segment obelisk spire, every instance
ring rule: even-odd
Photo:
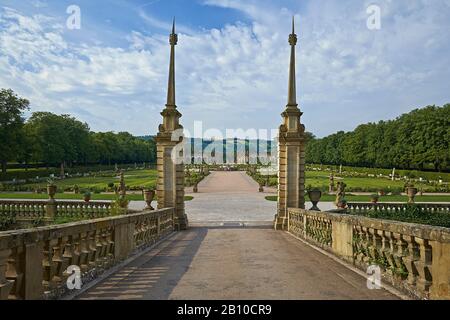
[[[289,73],[288,102],[287,107],[296,107],[298,106],[296,96],[296,68],[295,51],[295,47],[297,43],[297,36],[295,33],[295,21],[293,16],[292,21],[292,34],[289,35],[289,44],[291,45],[290,68]]]
[[[176,106],[175,93],[175,47],[177,44],[178,40],[178,36],[175,32],[175,17],[173,20],[172,32],[170,35],[169,42],[171,46],[170,59],[169,75],[168,86],[167,102],[166,106],[169,107],[175,108]]]

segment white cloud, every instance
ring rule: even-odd
[[[305,113],[304,120],[309,130],[319,134],[327,134],[340,129],[350,129],[361,122],[393,117],[411,108],[429,103],[444,103],[449,91],[442,90],[442,81],[448,81],[450,60],[448,53],[449,23],[446,18],[448,11],[448,2],[438,3],[418,0],[405,2],[403,7],[398,1],[381,1],[383,18],[382,30],[374,32],[367,29],[365,21],[365,5],[361,3],[319,0],[307,2],[300,12],[287,5],[278,7],[265,1],[206,0],[204,4],[242,11],[252,19],[251,25],[238,22],[228,24],[219,29],[196,31],[181,25],[177,53],[177,101],[184,116],[182,122],[189,129],[195,120],[206,120],[205,127],[256,127],[274,128],[278,126],[287,95],[287,74],[289,55],[287,37],[290,30],[290,16],[296,13],[299,42],[297,50],[298,87],[301,107]],[[127,37],[129,47],[117,47],[102,45],[88,46],[67,41],[62,27],[51,16],[27,16],[12,9],[2,8],[0,12],[0,87],[10,87],[32,100],[33,110],[43,109],[58,112],[71,112],[90,124],[96,130],[127,130],[137,134],[155,133],[160,120],[159,112],[165,103],[169,50],[167,34],[147,35],[138,30],[130,30]],[[141,13],[144,22],[170,31],[170,23]]]

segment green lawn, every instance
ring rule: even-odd
[[[390,189],[388,188],[396,189],[404,187],[404,181],[393,181],[385,178],[355,177],[346,177],[342,179],[335,177],[335,184],[340,181],[344,181],[348,188],[371,188]],[[328,187],[329,183],[329,172],[306,171],[306,186],[310,185],[313,187]]]
[[[384,190],[389,193],[389,191],[400,191],[404,189],[405,181],[393,181],[387,178],[369,177],[360,177],[346,176],[340,177],[336,174],[334,182],[336,187],[339,181],[343,181],[347,186],[347,190],[357,192],[374,192],[380,190]],[[305,186],[308,188],[318,188],[322,190],[328,190],[329,184],[329,178],[330,172],[324,171],[306,171],[306,179]],[[435,192],[434,187],[423,183],[414,183],[414,185],[420,189],[422,188],[424,192]],[[270,177],[270,186],[277,186],[277,177]]]
[[[121,177],[111,173],[111,174],[100,174],[87,177],[70,178],[62,180],[54,180],[59,190],[64,190],[68,188],[73,188],[73,186],[78,185],[80,189],[103,189],[107,188],[109,183],[114,183],[118,185]],[[128,187],[142,187],[147,188],[156,187],[157,171],[148,169],[146,170],[138,170],[126,171],[124,174],[125,182]],[[45,188],[46,184],[27,184],[22,186],[34,188]]]
[[[0,199],[22,199],[43,200],[47,200],[48,196],[45,194],[23,193],[0,193]],[[55,197],[56,200],[83,200],[83,194],[63,193],[58,193]],[[116,199],[116,194],[92,194],[91,200],[98,200],[111,201]],[[127,199],[131,201],[143,201],[143,195],[137,193],[135,194],[127,194]],[[185,196],[185,201],[189,201],[193,200],[193,196]]]
[[[418,202],[450,202],[450,195],[440,196],[428,196],[416,196],[415,201]],[[386,202],[404,202],[404,203],[408,202],[408,197],[404,196],[384,196],[379,198],[379,203]],[[355,196],[349,195],[345,197],[348,202],[371,202],[370,196]],[[336,198],[331,195],[323,195],[320,202],[334,202]],[[277,201],[278,197],[276,195],[272,196],[267,196],[265,200],[272,201]],[[308,197],[305,198],[309,201]]]

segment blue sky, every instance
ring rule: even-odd
[[[397,0],[393,1],[317,0],[276,1],[260,0],[69,0],[0,0],[0,87],[11,88],[31,101],[32,111],[43,110],[58,113],[69,113],[86,122],[96,131],[128,131],[137,135],[154,134],[161,120],[159,113],[165,104],[169,53],[168,38],[172,17],[176,15],[179,40],[177,48],[177,105],[183,114],[182,123],[191,133],[194,121],[203,121],[203,128],[232,129],[276,129],[281,121],[280,115],[286,103],[289,54],[288,37],[292,15],[296,16],[299,41],[297,48],[297,84],[300,107],[304,113],[302,120],[308,130],[320,137],[341,130],[348,131],[363,123],[394,118],[402,113],[431,104],[441,105],[450,102],[450,0]],[[367,7],[376,3],[381,9],[381,30],[369,30],[366,25]],[[67,7],[74,4],[81,8],[81,30],[70,30],[66,27]]]

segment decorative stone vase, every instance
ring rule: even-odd
[[[375,204],[378,203],[379,199],[379,196],[374,194],[374,195],[371,196],[371,202]]]
[[[413,204],[415,203],[415,201],[414,199],[418,192],[418,188],[412,187],[408,187],[406,191],[407,191],[407,195],[409,199],[408,203]]]
[[[47,192],[50,199],[50,200],[54,200],[54,196],[55,196],[57,190],[57,186],[52,184],[48,184],[50,185],[47,185]]]
[[[264,183],[261,182],[259,185],[259,192],[262,192],[260,193],[264,192]]]
[[[347,207],[347,202],[344,200],[340,202],[337,204],[337,207],[340,209],[346,209]]]
[[[308,195],[311,202],[312,202],[313,206],[310,210],[313,211],[321,211],[317,206],[322,196],[322,192],[321,191],[317,189],[313,189],[313,190],[308,191]]]
[[[91,194],[84,194],[84,197],[83,195],[84,200],[86,203],[90,202],[91,198]]]
[[[144,199],[147,205],[146,209],[154,210],[154,209],[151,205],[155,196],[155,191],[153,190],[144,190]]]

